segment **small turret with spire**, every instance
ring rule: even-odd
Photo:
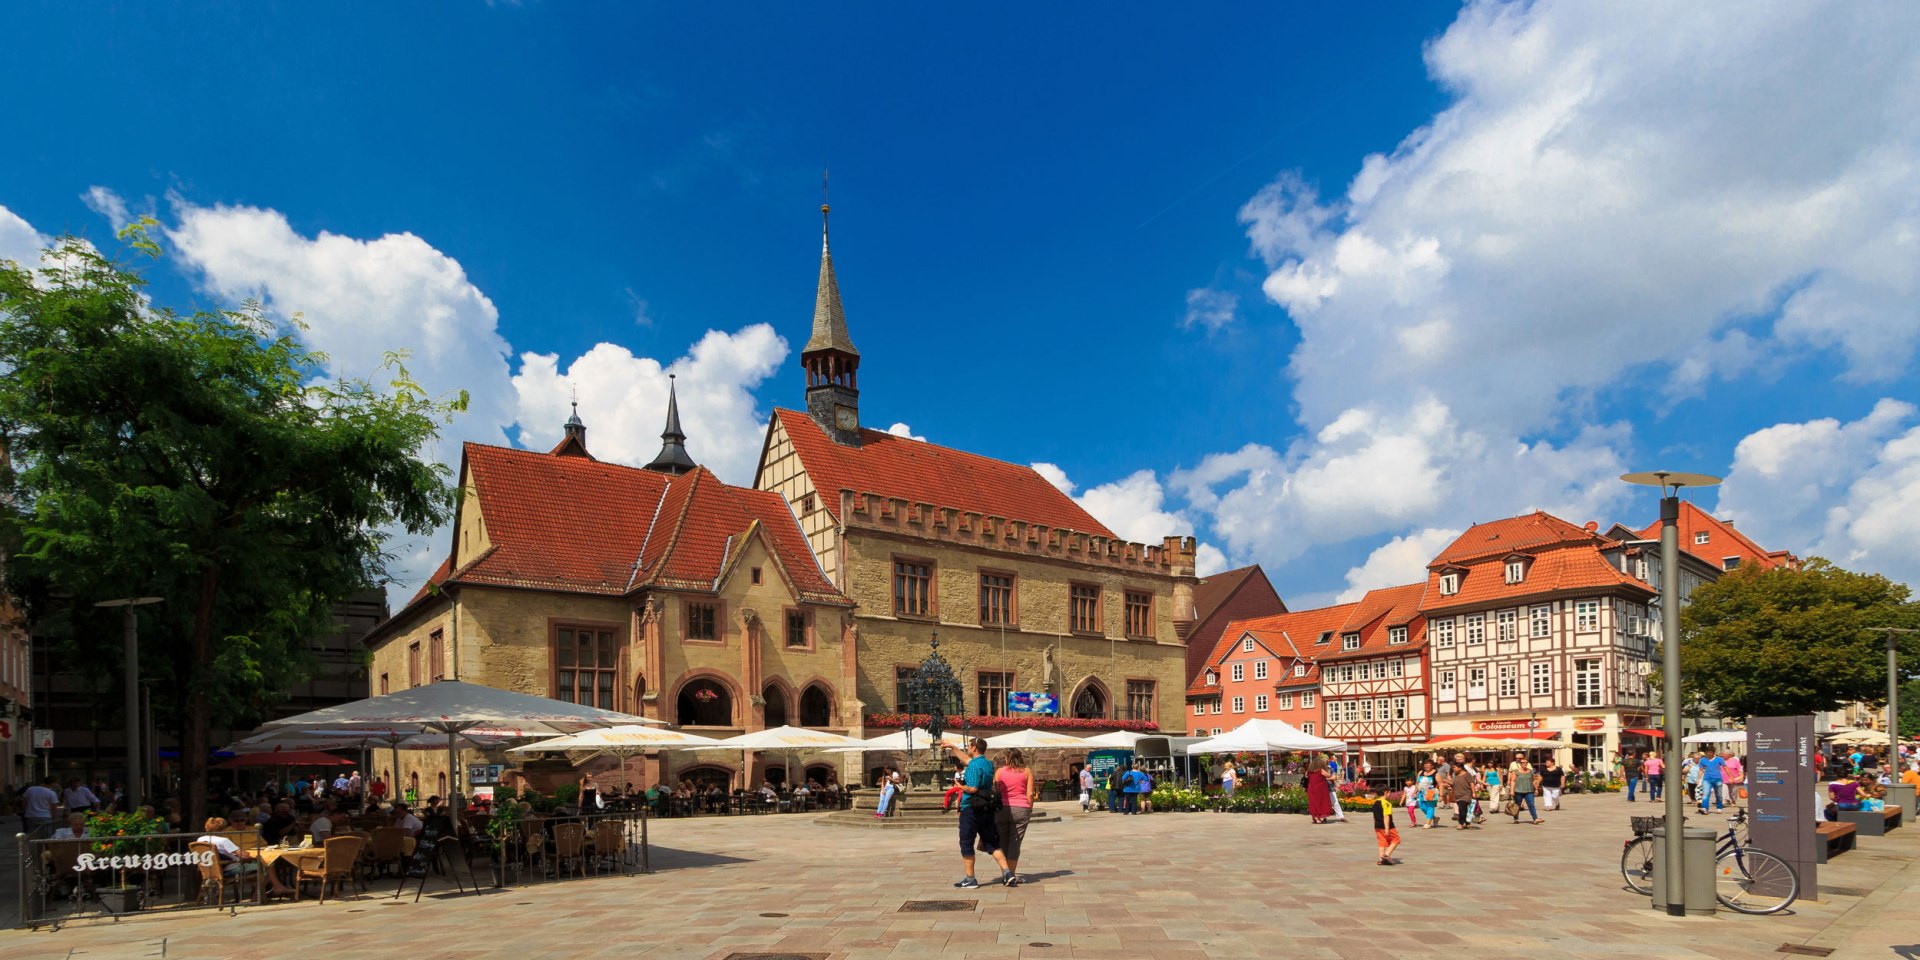
[[[669,398],[665,427],[662,434],[663,446],[657,456],[644,469],[678,476],[692,471],[697,465],[685,448],[686,436],[682,430],[677,407],[677,394],[674,383],[675,375],[669,374]]]
[[[564,437],[549,454],[558,456],[577,456],[593,459],[586,446],[586,426],[578,415],[577,391],[571,401],[572,413],[564,425]]]
[[[830,250],[828,225],[829,205],[822,203],[822,255],[811,334],[801,354],[801,362],[807,378],[807,412],[831,438],[845,445],[857,446],[861,444],[858,405],[857,371],[861,357],[849,335]]]

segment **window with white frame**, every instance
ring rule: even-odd
[[[1408,720],[1409,698],[1405,697],[1396,697],[1392,699],[1392,719],[1397,720]]]
[[[1529,614],[1530,626],[1529,633],[1532,638],[1543,638],[1549,636],[1551,631],[1551,619],[1552,609],[1550,605],[1536,605],[1530,608]]]
[[[1306,721],[1301,724],[1301,731],[1308,736],[1313,736],[1315,729],[1315,723],[1311,721]]]
[[[1498,695],[1502,697],[1515,697],[1518,691],[1517,667],[1513,665],[1503,665],[1498,668]]]
[[[1217,675],[1212,671],[1208,671],[1206,674],[1206,685],[1217,685]]]
[[[1344,664],[1339,669],[1339,680],[1342,682],[1352,682],[1355,678],[1355,666],[1352,664]]]
[[[1212,736],[1217,736],[1221,735],[1222,728],[1218,727],[1213,727],[1210,732]]]
[[[1465,642],[1470,646],[1483,644],[1485,639],[1485,616],[1482,612],[1465,615],[1464,622]]]
[[[1347,633],[1342,636],[1342,649],[1346,651],[1358,650],[1361,645],[1361,635],[1357,633]]]
[[[1361,715],[1360,719],[1370,721],[1374,720],[1374,702],[1370,699],[1349,704],[1350,712],[1353,707],[1358,707]]]
[[[1232,713],[1239,714],[1245,712],[1245,704],[1244,697],[1237,696],[1232,699]]]
[[[1695,533],[1693,542],[1697,545],[1702,545],[1710,542],[1710,532],[1703,530]]]
[[[1372,664],[1364,661],[1355,665],[1357,679],[1363,681],[1371,679],[1372,675]]]
[[[1440,591],[1442,595],[1452,595],[1458,593],[1459,587],[1459,572],[1447,572],[1440,575]]]
[[[1254,652],[1256,647],[1255,639],[1250,636],[1244,636],[1241,643],[1241,648],[1243,652]]]
[[[1294,703],[1294,695],[1290,693],[1281,693],[1277,695],[1277,707],[1281,710],[1289,710],[1293,709]]]
[[[1255,699],[1255,708],[1256,712],[1265,713],[1269,708],[1269,697],[1266,695],[1257,695]]]
[[[1303,708],[1313,708],[1315,700],[1315,693],[1311,691],[1306,691],[1301,693],[1300,698],[1300,706]]]
[[[1401,659],[1395,659],[1387,662],[1388,675],[1392,678],[1399,678],[1404,677],[1405,661]]]
[[[1456,699],[1456,671],[1452,670],[1439,671],[1437,676],[1435,694],[1437,700],[1451,701]]]
[[[1543,696],[1552,694],[1552,664],[1547,661],[1536,661],[1531,664],[1530,668],[1531,684],[1530,689],[1532,694],[1536,696]]]
[[[1264,660],[1259,660],[1254,665],[1254,678],[1257,680],[1263,680],[1267,679],[1269,670],[1268,661]]]
[[[1234,664],[1230,666],[1232,680],[1238,682],[1244,680],[1244,664]]]
[[[1435,645],[1442,649],[1452,649],[1455,644],[1455,621],[1451,616],[1432,621],[1430,629]]]
[[[1326,645],[1330,643],[1333,636],[1334,631],[1328,630],[1321,633],[1316,641],[1316,645]]]
[[[1506,642],[1517,640],[1517,610],[1503,610],[1496,613],[1496,636],[1499,641]]]
[[[1485,698],[1487,692],[1487,670],[1483,667],[1474,667],[1469,669],[1467,696],[1471,699]]]
[[[1643,582],[1649,582],[1649,565],[1646,558],[1640,557],[1635,560],[1635,577]]]
[[[1575,660],[1575,707],[1599,707],[1603,705],[1601,658],[1581,658]]]
[[[1204,701],[1195,701],[1193,708],[1193,713],[1197,716],[1203,716],[1205,713],[1205,705]]]
[[[1505,567],[1505,583],[1510,584],[1518,584],[1524,582],[1525,570],[1525,561],[1517,558],[1507,560]]]
[[[1307,672],[1307,665],[1303,662],[1296,662],[1293,669],[1293,675],[1297,677],[1304,677]]]
[[[1216,697],[1210,701],[1210,712],[1216,716],[1222,712],[1222,703],[1221,699]]]
[[[1580,600],[1575,602],[1576,632],[1597,632],[1600,625],[1600,612],[1601,606],[1599,600]]]
[[[1402,645],[1408,642],[1409,635],[1408,628],[1404,626],[1395,626],[1388,629],[1388,643],[1391,645]]]

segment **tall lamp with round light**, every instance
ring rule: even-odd
[[[1664,869],[1667,877],[1667,913],[1673,916],[1685,916],[1684,875],[1684,852],[1685,788],[1681,754],[1681,672],[1680,655],[1679,490],[1719,485],[1721,478],[1702,474],[1662,471],[1627,473],[1620,478],[1631,484],[1658,487],[1661,491],[1660,512],[1662,659],[1662,695],[1665,763],[1664,776],[1666,841]]]

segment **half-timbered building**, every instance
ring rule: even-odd
[[[1423,582],[1371,590],[1358,602],[1319,661],[1325,736],[1345,741],[1351,747],[1390,742],[1425,741],[1430,734],[1426,677],[1426,627],[1418,610],[1427,585]]]

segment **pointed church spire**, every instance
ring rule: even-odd
[[[697,465],[685,449],[686,436],[682,430],[677,407],[677,394],[674,383],[675,375],[669,374],[669,398],[665,428],[662,433],[663,445],[661,451],[644,469],[676,475],[681,475],[692,471]]]
[[[822,350],[837,350],[853,356],[860,355],[850,338],[838,288],[830,250],[828,225],[829,205],[822,203],[821,210],[823,219],[821,260],[812,330],[803,352]]]
[[[564,425],[564,436],[558,445],[549,452],[553,455],[565,455],[578,456],[594,459],[587,449],[585,441],[586,427],[578,414],[577,389],[571,400],[572,413]]]
[[[801,354],[801,363],[807,375],[806,399],[809,416],[838,443],[858,447],[862,442],[859,422],[857,372],[861,358],[849,335],[830,252],[828,225],[829,206],[822,203],[822,256],[811,335]]]

